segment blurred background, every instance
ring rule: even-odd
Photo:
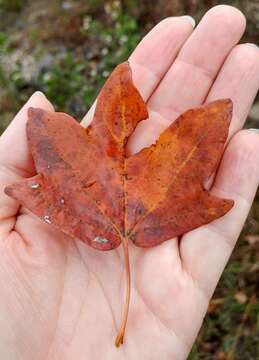
[[[153,1],[119,0],[110,1],[86,0],[71,1],[51,0],[0,0],[0,134],[3,132],[17,110],[35,90],[42,90],[54,104],[57,110],[66,111],[79,120],[89,108],[100,88],[114,66],[126,59],[144,34],[160,20],[168,16],[191,15],[198,21],[209,7],[222,3],[236,6],[245,13],[248,21],[247,30],[241,42],[259,42],[259,0],[236,0],[230,1],[200,0],[157,0]],[[208,314],[188,360],[232,360],[236,359],[249,360],[259,359],[259,196],[255,201],[237,246],[217,288],[209,307]],[[259,128],[259,95],[249,115],[247,127]]]

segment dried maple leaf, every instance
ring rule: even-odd
[[[146,106],[138,91],[133,85],[129,63],[123,63],[116,68],[106,83],[99,95],[93,121],[86,130],[71,117],[63,113],[53,113],[38,109],[30,108],[28,114],[27,135],[38,175],[34,177],[8,186],[5,190],[7,194],[14,198],[46,222],[54,225],[66,233],[81,240],[98,250],[111,250],[123,243],[127,276],[127,292],[122,323],[116,342],[117,347],[122,343],[127,320],[130,295],[130,273],[128,249],[128,241],[132,240],[135,245],[143,247],[150,247],[198,227],[222,216],[233,206],[233,201],[216,198],[203,188],[203,184],[214,172],[221,156],[228,132],[232,111],[232,100],[220,100],[186,112],[164,131],[155,144],[130,157],[126,157],[126,143],[138,123],[148,117]]]

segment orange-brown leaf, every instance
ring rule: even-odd
[[[146,247],[153,246],[173,237],[178,236],[224,215],[233,205],[233,201],[221,199],[213,196],[202,186],[214,172],[221,156],[228,133],[228,129],[232,112],[232,102],[228,100],[219,100],[196,109],[190,110],[183,114],[167,129],[161,135],[156,144],[127,159],[127,168],[128,180],[127,184],[128,200],[127,208],[129,236],[136,245]]]
[[[52,113],[39,109],[29,109],[29,120],[27,124],[27,134],[38,175],[34,178],[17,183],[6,188],[7,193],[17,199],[38,216],[74,237],[78,237],[93,247],[103,250],[108,250],[119,246],[122,237],[130,238],[136,245],[146,247],[152,246],[196,228],[224,215],[233,205],[233,201],[216,198],[203,188],[203,184],[214,172],[221,156],[227,136],[232,112],[232,100],[219,100],[188,111],[182,115],[167,129],[160,136],[157,143],[128,158],[125,151],[127,140],[134,130],[138,122],[148,117],[145,104],[132,82],[129,64],[124,62],[116,68],[100,93],[92,124],[85,130],[71,117],[62,113]]]

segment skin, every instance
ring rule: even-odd
[[[259,173],[259,134],[253,131],[241,130],[259,86],[259,49],[251,44],[236,45],[245,30],[245,18],[237,9],[227,6],[218,6],[209,10],[195,30],[186,18],[168,18],[159,23],[142,41],[130,58],[134,81],[149,106],[150,119],[139,125],[129,144],[129,152],[135,152],[152,142],[166,126],[182,112],[205,101],[229,97],[234,102],[234,113],[230,133],[231,137],[216,175],[208,185],[215,195],[235,200],[235,207],[224,217],[185,235],[180,239],[173,239],[151,249],[142,249],[131,246],[130,253],[132,272],[132,299],[124,346],[115,349],[114,340],[120,320],[124,286],[122,249],[109,252],[99,252],[88,247],[79,241],[71,239],[36,218],[3,193],[4,187],[15,180],[34,175],[34,169],[25,134],[28,106],[53,110],[52,104],[40,93],[35,93],[16,116],[0,140],[0,358],[11,360],[102,359],[148,359],[179,360],[186,359],[202,323],[209,301],[236,242],[248,213],[258,185]],[[83,121],[84,126],[91,121],[93,108]]]

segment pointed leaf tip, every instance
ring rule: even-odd
[[[34,114],[37,114],[40,109],[41,111],[41,109],[33,107],[29,107],[28,110],[28,117],[32,117],[36,115]]]
[[[27,112],[28,114],[29,121],[32,120],[38,119],[39,120],[41,119],[46,111],[40,108],[29,107]]]
[[[221,104],[222,108],[225,108],[225,111],[229,112],[231,115],[233,111],[233,101],[229,98],[225,98],[227,99],[222,99],[218,100],[219,104]]]
[[[214,106],[217,110],[219,113],[224,114],[224,113],[231,118],[233,110],[233,103],[231,99],[229,98],[225,98],[227,99],[219,99],[211,102],[205,103],[204,107],[211,107],[211,105],[215,105]]]
[[[13,186],[11,185],[9,185],[4,188],[4,193],[9,196],[12,197],[13,195]]]

